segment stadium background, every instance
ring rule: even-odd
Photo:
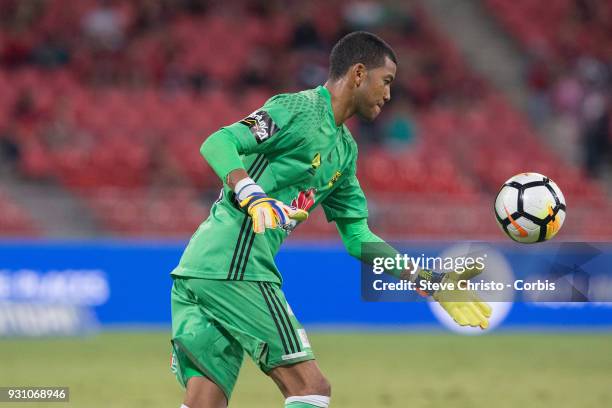
[[[330,46],[345,33],[360,28],[378,33],[395,48],[400,61],[390,103],[372,125],[355,119],[349,125],[360,146],[358,175],[368,197],[373,231],[388,239],[438,241],[461,240],[505,241],[491,214],[493,197],[502,182],[518,172],[538,171],[558,182],[568,201],[568,216],[558,241],[609,241],[612,235],[611,156],[612,4],[604,0],[337,1],[222,1],[188,0],[132,1],[2,0],[0,8],[0,385],[71,385],[73,406],[179,406],[180,391],[168,371],[169,275],[187,239],[205,216],[221,185],[198,153],[205,136],[257,109],[270,95],[317,86],[325,80]],[[366,304],[359,300],[358,264],[343,253],[334,229],[320,212],[293,233],[279,258],[290,303],[311,334],[323,368],[333,381],[336,406],[391,406],[422,405],[487,406],[492,399],[502,406],[606,406],[612,397],[605,384],[612,374],[609,329],[612,319],[608,305],[572,304],[549,308],[517,303],[492,335],[475,338],[447,334],[426,304]],[[238,385],[235,406],[280,406],[281,398],[249,362]]]

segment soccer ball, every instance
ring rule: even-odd
[[[564,222],[566,214],[566,204],[565,199],[557,184],[544,175],[536,173],[521,173],[507,180],[501,188],[496,198],[494,208],[497,221],[503,231],[513,240],[522,243],[534,243],[549,240],[557,234]]]

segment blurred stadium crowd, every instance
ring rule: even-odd
[[[612,60],[612,9],[608,1],[552,0],[543,3],[526,0],[484,0],[484,4],[533,57],[527,80],[531,94],[528,113],[535,121],[550,116],[575,131],[571,139],[587,153],[584,168],[561,157],[533,129],[528,114],[512,106],[504,95],[470,69],[453,44],[434,24],[418,1],[326,1],[106,0],[7,0],[0,2],[0,165],[1,177],[23,183],[53,184],[72,193],[94,216],[99,232],[133,236],[189,236],[203,219],[221,184],[198,153],[203,139],[221,126],[240,120],[274,94],[313,87],[326,81],[328,53],[336,40],[349,31],[363,29],[379,33],[398,52],[399,64],[391,102],[376,123],[350,122],[350,126],[360,145],[359,178],[369,198],[373,230],[401,238],[501,238],[491,209],[494,193],[507,178],[522,171],[536,171],[550,176],[562,187],[568,203],[565,237],[604,239],[612,236],[612,227],[601,220],[612,219],[612,207],[601,182],[595,179],[610,156],[610,64]],[[34,217],[17,204],[0,184],[0,235],[44,234]],[[332,236],[334,229],[319,214],[295,233],[303,237]]]
[[[612,2],[603,0],[558,0],[543,2],[524,0],[511,1],[503,0],[485,0],[490,10],[509,31],[517,38],[528,54],[530,60],[527,82],[530,92],[529,112],[534,121],[540,122],[553,116],[557,126],[552,131],[582,157],[575,157],[582,163],[590,176],[596,177],[601,175],[605,163],[610,161],[612,148],[611,124],[612,54]]]

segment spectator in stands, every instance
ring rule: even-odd
[[[600,88],[595,88],[586,93],[582,109],[582,141],[584,150],[585,168],[588,174],[593,177],[597,177],[601,175],[602,166],[605,159],[609,157],[610,151],[610,129],[612,121],[610,99]]]
[[[113,51],[119,50],[124,44],[125,38],[124,25],[119,11],[112,6],[109,0],[98,0],[98,6],[83,16],[82,23],[82,28],[84,33],[90,42],[90,45],[95,49]]]
[[[14,170],[21,157],[21,149],[18,140],[18,136],[14,128],[9,128],[4,130],[0,131],[0,173]]]
[[[44,12],[45,12],[46,2],[41,0],[32,0],[28,1],[18,0],[4,0],[0,2],[0,26],[6,27],[8,29],[17,33],[26,33]]]
[[[155,138],[150,147],[151,162],[149,166],[149,177],[151,181],[151,186],[160,187],[174,187],[184,185],[187,180],[185,176],[180,170],[180,166],[176,158],[169,153],[160,139]]]
[[[136,15],[132,27],[133,34],[141,34],[155,29],[161,27],[171,13],[171,11],[164,7],[167,3],[159,1],[140,0],[136,2]]]
[[[366,0],[364,1],[348,2],[344,9],[344,18],[350,28],[354,30],[372,30],[376,29],[382,25],[388,15],[388,11],[386,6],[380,2]]]
[[[552,71],[549,57],[546,53],[544,48],[540,48],[533,51],[529,62],[526,81],[529,91],[528,104],[527,109],[532,123],[539,125],[550,116],[550,93],[552,86]]]
[[[382,121],[371,122],[357,119],[355,135],[359,140],[359,144],[363,146],[374,147],[383,147],[392,153],[402,153],[406,149],[414,145],[417,140],[417,129],[414,120],[414,111],[409,101],[405,98],[400,97],[390,100],[388,109],[383,113]]]
[[[24,88],[19,93],[14,104],[12,111],[12,118],[14,122],[19,125],[32,126],[41,118],[41,113],[37,108],[32,90],[28,88]]]
[[[44,145],[49,151],[54,152],[60,151],[64,149],[77,148],[81,148],[88,144],[90,149],[93,144],[90,137],[86,136],[84,132],[80,132],[75,125],[75,120],[71,110],[69,100],[65,97],[59,97],[53,107],[53,111],[52,118],[45,125],[41,131],[42,141]]]
[[[575,74],[570,70],[565,70],[560,76],[553,89],[553,97],[554,105],[558,113],[568,116],[572,118],[577,118],[579,115],[581,101],[583,100],[584,94],[584,89],[582,84]]]
[[[66,42],[62,40],[59,36],[52,33],[46,33],[41,42],[36,45],[32,51],[32,55],[31,56],[32,62],[42,67],[49,68],[56,68],[67,64],[70,62],[71,52]]]
[[[391,152],[400,152],[404,149],[411,146],[416,142],[417,134],[416,125],[414,121],[414,114],[409,103],[402,99],[398,99],[390,105],[390,111],[387,115],[385,120],[382,125],[382,129],[384,140],[384,144]]]
[[[312,20],[312,17],[306,8],[300,9],[301,11],[293,31],[292,40],[292,48],[297,50],[304,49],[311,49],[323,51],[325,49],[325,45]]]
[[[248,59],[245,67],[241,76],[240,85],[243,87],[266,87],[271,86],[271,79],[270,72],[274,65],[269,51],[262,46],[254,51]]]
[[[0,65],[10,68],[17,68],[28,63],[31,50],[31,45],[27,37],[21,36],[18,31],[5,32],[4,38],[0,37]]]
[[[327,60],[321,52],[314,51],[302,52],[300,56],[301,63],[300,63],[296,74],[297,82],[297,86],[301,88],[305,87],[312,88],[324,83],[328,73],[327,66]]]
[[[89,77],[95,84],[105,84],[116,83],[125,77],[123,56],[121,52],[130,38],[126,37],[125,27],[127,23],[123,18],[118,8],[113,7],[110,0],[98,0],[97,7],[82,16],[81,27],[85,37],[88,54],[86,58],[89,63]]]

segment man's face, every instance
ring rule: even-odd
[[[381,112],[383,105],[391,99],[390,86],[395,77],[396,71],[396,64],[389,58],[385,56],[385,62],[383,66],[365,71],[364,77],[359,86],[355,88],[356,113],[362,118],[369,121],[374,120]]]

